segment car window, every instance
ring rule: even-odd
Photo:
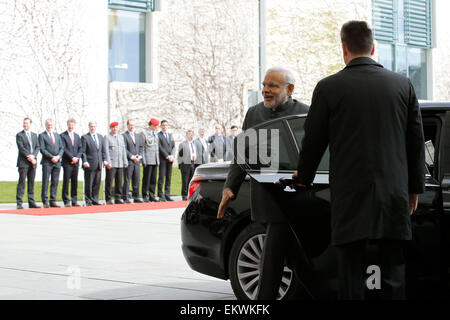
[[[291,129],[294,134],[295,140],[300,150],[301,148],[301,142],[304,136],[304,125],[306,118],[297,118],[288,121],[289,125]],[[329,147],[327,147],[317,169],[317,171],[329,171]]]
[[[284,125],[283,126],[283,121],[277,121],[264,126],[259,127],[255,130],[249,129],[245,132],[245,160],[247,169],[254,171],[260,170],[264,168],[273,171],[294,171],[296,168],[296,161],[295,152],[292,152],[292,147]],[[237,145],[239,146],[242,137],[243,136],[239,135]],[[265,135],[261,133],[265,131]]]

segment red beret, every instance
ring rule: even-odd
[[[110,124],[110,128],[114,127],[119,125],[119,123],[117,122],[113,122]]]
[[[151,118],[150,123],[155,126],[158,126],[159,124],[159,120],[155,119],[156,118]]]

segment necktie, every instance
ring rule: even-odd
[[[30,146],[31,153],[33,152],[32,141],[30,135],[29,131],[28,133],[27,131],[26,133]]]
[[[70,136],[72,144],[73,147],[74,145],[74,141],[73,134],[74,133],[70,132]]]
[[[92,135],[97,148],[98,150],[99,148],[99,147],[96,137],[96,135],[94,134]]]
[[[195,157],[194,152],[193,144],[194,143],[190,142],[191,152],[191,161],[195,161]]]
[[[130,132],[130,135],[134,144],[136,144],[134,134],[134,132]]]
[[[52,132],[49,132],[50,137],[52,144],[55,144],[53,137],[53,136]]]

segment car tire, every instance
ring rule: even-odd
[[[262,252],[265,235],[265,227],[258,223],[252,223],[242,230],[235,240],[232,247],[228,264],[231,286],[236,297],[240,300],[256,300],[256,296],[257,292],[259,275],[259,262]],[[283,276],[277,300],[288,300],[298,298],[302,287],[295,277],[293,272],[285,265]]]

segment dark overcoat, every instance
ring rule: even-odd
[[[279,206],[273,200],[271,195],[267,189],[255,180],[251,178],[250,182],[251,202],[251,215],[253,221],[265,223],[272,222],[286,222]],[[308,112],[308,106],[294,99],[289,98],[286,102],[282,104],[274,111],[270,108],[266,108],[262,102],[248,109],[242,127],[244,131],[266,121],[275,119],[290,115],[303,114]],[[236,199],[241,185],[245,179],[247,173],[234,161],[231,165],[224,187],[225,188],[230,188],[235,195]]]
[[[314,91],[311,105],[305,125],[305,131],[298,163],[299,181],[303,184],[307,185],[313,182],[317,167],[327,146],[330,151],[330,176],[332,245],[339,245],[363,239],[391,239],[408,240],[412,237],[408,195],[424,193],[425,169],[423,127],[418,102],[411,82],[404,76],[387,70],[367,56],[354,59],[341,71],[320,81]]]

